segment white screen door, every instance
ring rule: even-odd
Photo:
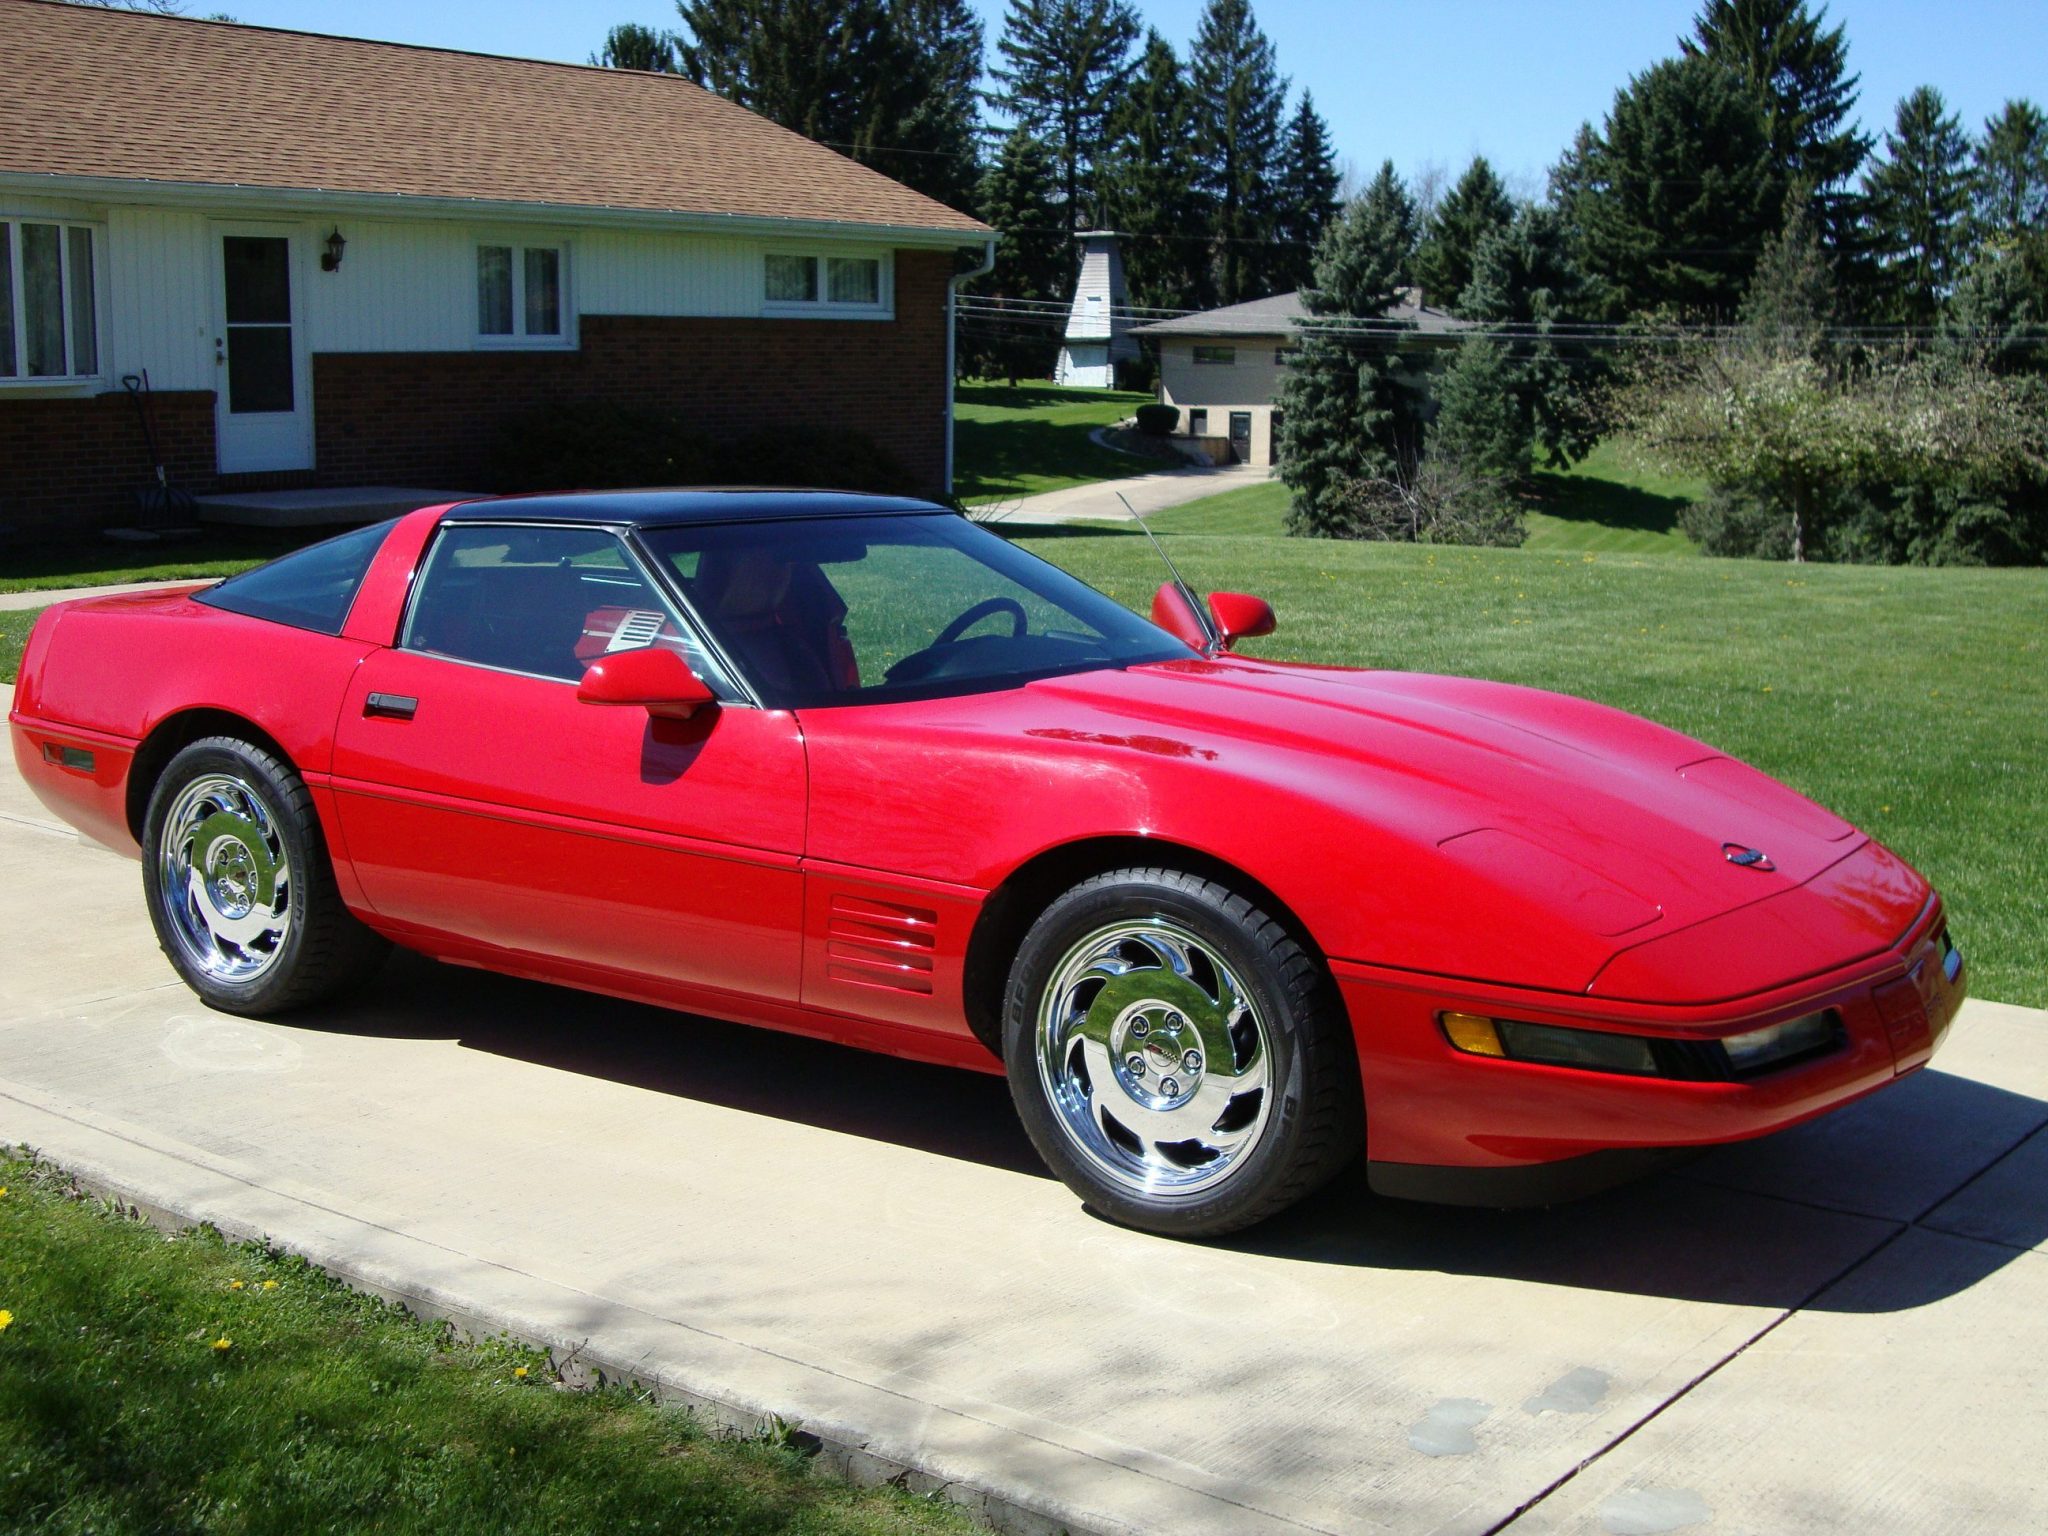
[[[221,226],[216,229],[217,270],[215,355],[217,375],[217,432],[219,471],[233,473],[311,468],[313,464],[310,382],[299,337],[299,266],[291,232],[252,226]]]

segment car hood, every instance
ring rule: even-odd
[[[1223,658],[1086,674],[1035,684],[1030,690],[1058,703],[1060,726],[1031,731],[1198,761],[1321,804],[1331,835],[1348,828],[1399,841],[1415,887],[1476,897],[1470,915],[1497,928],[1473,946],[1473,955],[1527,950],[1510,979],[1582,990],[1615,952],[1803,888],[1868,842],[1853,826],[1762,773],[1694,739],[1629,714],[1572,697],[1482,680],[1397,672],[1322,668]],[[1497,930],[1517,923],[1530,931],[1518,946]],[[1493,969],[1452,959],[1468,975]],[[1563,929],[1582,942],[1560,944]]]

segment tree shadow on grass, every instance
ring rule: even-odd
[[[1692,503],[1687,497],[1662,494],[1638,487],[1589,475],[1574,475],[1540,470],[1533,477],[1535,489],[1528,502],[1529,508],[1562,521],[1593,525],[1612,530],[1667,535],[1677,532],[1679,514]]]

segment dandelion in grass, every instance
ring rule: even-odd
[[[4,1309],[0,1309],[0,1332],[4,1332],[12,1323],[14,1319],[12,1312]]]
[[[212,1341],[211,1348],[217,1353],[224,1354],[233,1348],[232,1340],[224,1335]]]
[[[238,1278],[230,1280],[228,1287],[229,1291],[242,1291],[245,1287],[245,1282]]]
[[[279,1283],[271,1279],[267,1279],[262,1282],[261,1289],[266,1292],[276,1290]]]
[[[513,1373],[515,1378],[522,1380],[527,1378],[529,1373],[528,1367],[522,1365],[515,1368]]]

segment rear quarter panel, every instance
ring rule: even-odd
[[[330,769],[335,712],[354,668],[371,646],[212,609],[191,600],[192,588],[81,601],[55,607],[38,622],[26,649],[11,716],[16,760],[26,784],[51,811],[97,840],[133,856],[137,851],[128,808],[129,779],[138,748],[168,722],[192,710],[209,710],[243,719],[274,740],[297,769],[315,783]],[[66,745],[93,754],[89,773],[64,763]]]

